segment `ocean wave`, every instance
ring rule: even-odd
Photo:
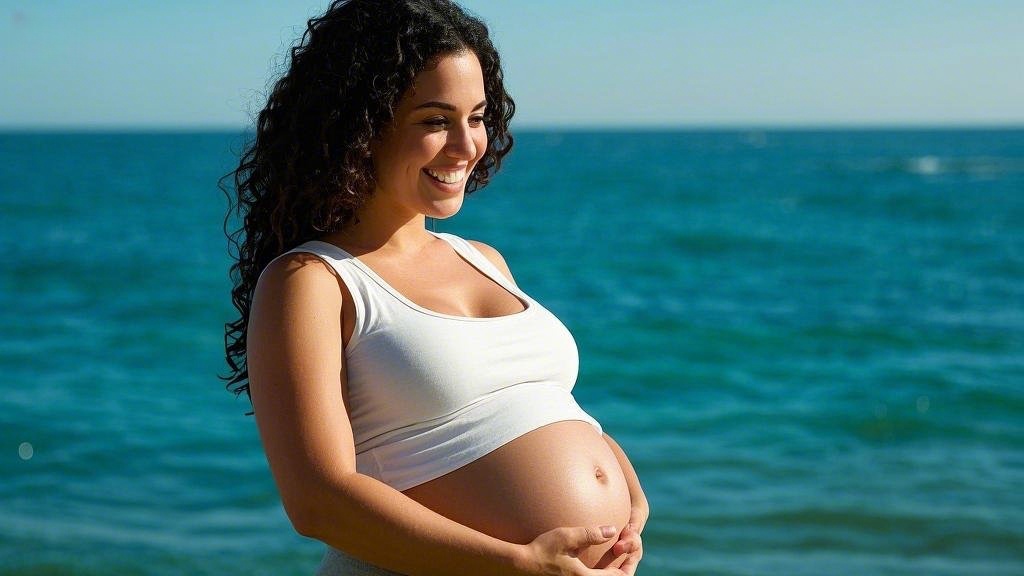
[[[917,155],[902,157],[874,158],[839,162],[829,166],[834,170],[840,172],[875,174],[900,173],[927,176],[957,175],[984,178],[992,178],[1009,175],[1024,174],[1024,158],[983,156],[967,157],[959,157],[928,155]]]

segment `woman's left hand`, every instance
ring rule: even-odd
[[[617,541],[597,565],[598,567],[610,564],[613,560],[618,559],[623,555],[628,555],[619,568],[629,576],[633,576],[641,559],[643,554],[641,533],[647,520],[647,511],[633,507],[631,513],[629,523],[620,533]]]
[[[617,558],[624,554],[628,555],[625,560],[619,568],[629,576],[633,576],[641,559],[643,554],[642,541],[640,532],[634,524],[630,523],[622,531],[619,536],[619,540],[615,543],[610,551],[611,554]]]

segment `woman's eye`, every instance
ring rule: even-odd
[[[444,118],[436,118],[432,119],[424,120],[423,124],[435,128],[444,128],[450,123],[448,119]],[[477,126],[483,123],[485,120],[484,116],[474,116],[469,119],[469,124],[472,126]]]

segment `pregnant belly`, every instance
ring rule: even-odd
[[[500,539],[525,545],[541,533],[557,527],[615,525],[620,531],[628,520],[630,509],[628,489],[621,469],[613,453],[604,440],[590,424],[580,421],[563,421],[544,426],[522,436],[465,466],[438,478],[405,491],[406,495],[446,517]],[[592,568],[614,542],[588,548],[580,554],[580,559]]]

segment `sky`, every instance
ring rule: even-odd
[[[487,22],[503,60],[507,88],[518,105],[513,128],[612,127],[896,126],[1024,125],[1024,0],[463,0],[461,5]],[[236,129],[249,126],[265,102],[268,87],[287,65],[286,51],[301,36],[306,20],[327,8],[328,0],[89,0],[0,0],[0,129]]]

